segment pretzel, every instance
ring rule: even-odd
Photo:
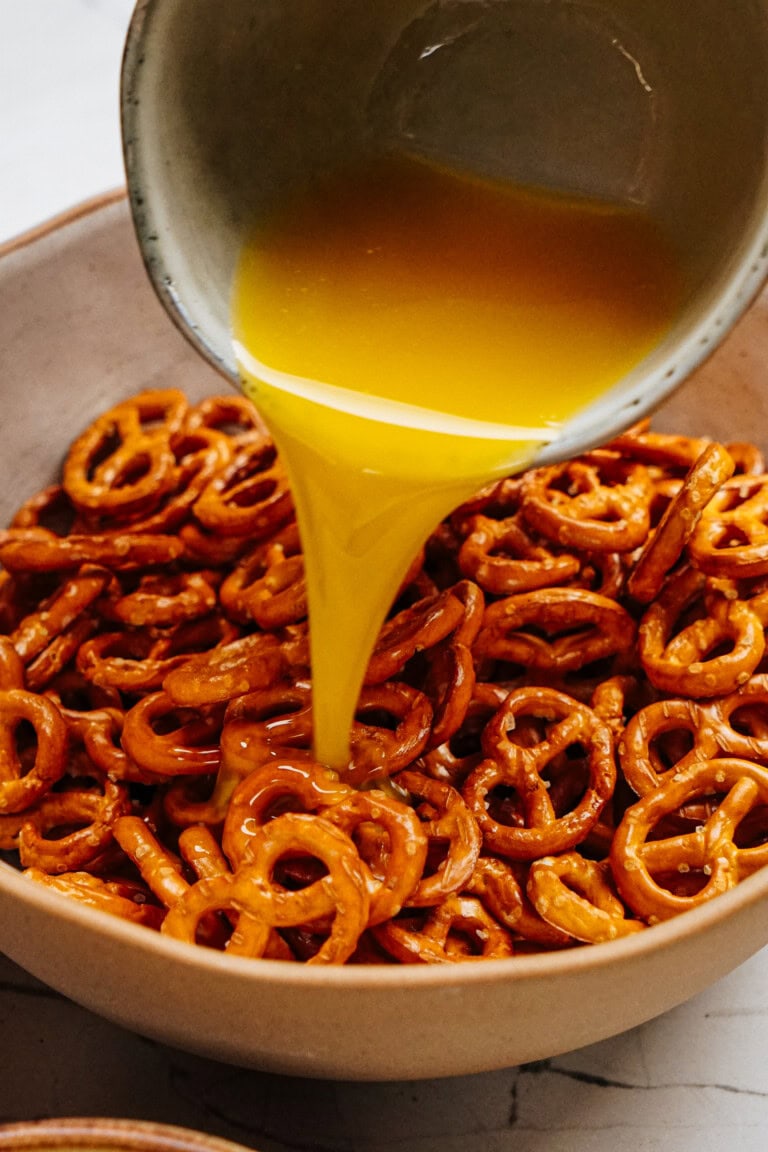
[[[638,932],[646,926],[641,922],[626,918],[624,907],[612,887],[610,871],[606,866],[587,859],[574,852],[568,852],[556,857],[544,857],[532,863],[528,885],[528,894],[540,915],[548,922],[575,939],[588,943],[600,943]]]
[[[386,622],[380,632],[365,674],[366,685],[378,684],[401,673],[408,661],[417,653],[430,648],[444,640],[463,622],[466,610],[465,603],[461,596],[450,590],[419,600],[413,605],[402,610]]]
[[[509,595],[569,582],[580,570],[580,560],[572,554],[555,554],[549,549],[534,542],[517,515],[500,520],[495,520],[483,515],[474,516],[468,526],[469,531],[458,554],[458,562],[462,572],[485,590],[495,595]]]
[[[42,528],[0,530],[0,562],[12,573],[20,572],[42,573],[64,571],[78,568],[84,564],[99,565],[118,571],[149,567],[161,567],[172,563],[184,554],[184,545],[180,540],[170,537],[126,531],[112,534],[73,534],[62,538]]]
[[[768,769],[740,759],[719,758],[693,763],[640,800],[626,811],[614,837],[610,859],[618,890],[626,903],[639,916],[653,923],[697,906],[731,888],[740,880],[768,862],[768,846],[739,848],[734,841],[736,830],[747,815],[757,807],[768,805]],[[716,795],[723,797],[696,831],[669,838],[651,839],[651,835],[664,818],[695,799]],[[688,872],[694,869],[701,873],[705,882],[694,894],[676,895],[657,882],[656,876],[678,870]]]
[[[145,822],[138,817],[126,815],[118,818],[114,824],[113,835],[125,853],[136,865],[149,890],[167,907],[171,907],[190,887],[181,874],[181,866],[179,860],[160,844]]]
[[[708,502],[720,487],[734,472],[735,464],[728,452],[720,444],[712,443],[705,448],[687,475],[679,491],[670,502],[659,524],[637,558],[627,586],[631,597],[643,603],[649,603],[660,591],[666,576],[680,558],[687,542],[691,537]]]
[[[129,922],[139,924],[158,931],[164,917],[164,910],[149,902],[140,890],[124,881],[110,881],[86,871],[69,872],[65,875],[52,875],[38,868],[28,867],[23,873],[26,878],[70,899],[74,899],[94,910],[112,915]]]
[[[134,762],[153,776],[174,777],[181,775],[198,775],[217,771],[221,755],[218,739],[223,717],[220,709],[210,709],[193,712],[178,708],[165,692],[159,691],[143,697],[125,715],[122,737],[123,748]]]
[[[226,702],[231,699],[274,684],[280,677],[285,664],[279,641],[270,634],[255,633],[218,646],[210,651],[191,657],[180,666],[168,672],[163,681],[163,689],[178,706],[203,707]]]
[[[25,811],[48,792],[54,783],[63,776],[67,766],[68,735],[65,721],[56,705],[45,697],[36,695],[19,688],[10,688],[0,692],[0,812],[13,813]],[[22,723],[30,724],[34,732],[36,745],[32,764],[26,763],[18,742],[18,729]],[[13,669],[10,674],[6,673],[8,680],[15,673]]]
[[[566,851],[578,844],[596,823],[604,807],[613,794],[616,778],[610,730],[594,712],[563,694],[547,688],[528,688],[513,691],[483,731],[483,747],[486,759],[470,773],[462,789],[462,795],[475,816],[487,847],[501,855],[524,860]],[[553,761],[575,744],[585,748],[588,782],[583,794],[573,808],[560,815],[555,810],[542,775]],[[500,786],[514,788],[520,804],[517,825],[506,824],[494,817],[489,806],[489,796]],[[544,736],[530,747],[516,739],[518,727],[528,718],[544,723]]]
[[[548,539],[562,547],[574,547],[590,551],[628,552],[643,543],[649,529],[651,489],[646,469],[609,452],[595,452],[577,460],[530,471],[524,475],[522,513],[527,523]]]
[[[409,770],[399,773],[395,782],[411,796],[422,803],[416,810],[423,824],[430,848],[444,848],[444,855],[431,875],[424,875],[407,902],[409,907],[435,906],[450,895],[460,891],[473,875],[482,846],[482,838],[476,822],[458,791],[447,784],[429,778],[417,772]]]
[[[33,867],[49,873],[65,873],[93,866],[112,844],[114,824],[119,815],[127,814],[129,802],[125,785],[105,779],[102,787],[77,787],[61,792],[49,792],[40,799],[36,807],[27,810],[18,835],[18,849],[22,868]],[[50,837],[48,833],[63,828],[73,828],[63,836]]]
[[[394,917],[413,894],[422,877],[427,857],[428,839],[426,831],[415,813],[379,790],[351,792],[338,802],[322,808],[324,818],[353,838],[355,833],[365,825],[370,835],[371,827],[382,828],[386,838],[386,846],[377,845],[376,860],[361,851],[362,856],[370,870],[375,882],[371,892],[369,926],[376,925]]]
[[[712,498],[700,520],[688,546],[692,562],[707,575],[741,578],[768,575],[768,475],[735,477],[723,485],[718,493]]]
[[[187,401],[182,392],[167,390],[145,392],[116,406],[96,419],[72,444],[64,464],[63,485],[69,497],[78,508],[124,514],[156,504],[172,483],[174,458],[169,446],[169,436],[180,428],[187,408]]]
[[[667,699],[650,704],[635,714],[628,722],[618,745],[620,764],[625,777],[637,795],[643,796],[658,788],[691,763],[714,758],[722,751],[717,732],[706,709],[690,699]],[[666,763],[662,756],[662,748],[669,747],[670,734],[677,739],[677,747],[671,756],[667,751]]]
[[[275,764],[267,763],[249,773],[233,792],[227,806],[222,839],[223,852],[234,868],[244,861],[252,836],[278,813],[290,810],[307,813],[322,812],[349,797],[352,791],[350,787],[339,780],[336,775],[310,759],[305,760],[283,758]]]
[[[484,959],[503,959],[511,957],[514,951],[510,935],[486,910],[480,901],[470,897],[451,895],[440,905],[429,912],[420,928],[410,927],[395,920],[391,920],[374,931],[377,941],[401,963],[450,963]]]
[[[219,616],[210,616],[204,619],[184,622],[171,629],[122,632],[104,632],[81,643],[76,656],[77,667],[84,677],[99,687],[116,689],[128,693],[155,691],[164,685],[171,672],[198,655],[205,663],[209,654],[233,642],[237,636],[237,628]]]
[[[304,566],[296,524],[292,523],[242,558],[223,582],[220,593],[221,604],[230,617],[244,623],[254,621],[264,629],[277,628],[304,620],[307,614],[306,586],[304,576]]]
[[[340,963],[351,955],[369,919],[371,879],[367,867],[363,864],[351,839],[323,817],[297,813],[286,813],[269,822],[256,833],[249,846],[247,864],[235,876],[236,893],[245,910],[277,928],[311,924],[330,914],[334,919],[328,937],[309,963]],[[270,880],[278,860],[287,853],[311,855],[319,859],[327,870],[327,876],[297,891],[283,889]]]
[[[32,664],[56,639],[69,630],[78,619],[100,596],[110,579],[110,573],[104,569],[92,566],[83,566],[78,574],[65,581],[59,589],[41,605],[39,610],[26,616],[11,633],[10,639],[24,664]]]
[[[734,690],[747,681],[760,662],[766,647],[761,621],[747,603],[711,593],[707,601],[707,613],[687,624],[673,635],[694,604],[702,598],[706,584],[705,575],[691,568],[681,570],[643,615],[638,632],[638,646],[641,662],[649,680],[659,689],[696,698],[720,695]],[[726,641],[731,646],[728,651],[720,651]]]
[[[629,649],[635,638],[635,626],[631,616],[620,604],[598,594],[582,590],[550,588],[503,599],[488,606],[474,650],[476,654],[521,665],[528,669],[564,673]],[[544,632],[544,636],[528,630],[533,626]]]
[[[276,457],[276,451],[269,437],[264,435],[241,446],[228,465],[213,477],[194,504],[194,515],[204,527],[224,537],[248,535],[252,541],[265,536],[287,522],[293,516],[293,505],[284,470]]]

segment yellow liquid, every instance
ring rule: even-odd
[[[650,218],[633,209],[485,182],[400,157],[369,162],[331,177],[288,205],[253,233],[241,257],[233,299],[233,336],[244,387],[267,420],[291,479],[305,555],[310,615],[315,756],[342,771],[348,762],[348,736],[367,660],[400,581],[424,540],[443,516],[488,480],[524,468],[560,425],[614,384],[652,349],[668,329],[681,297],[681,276],[669,247]]]

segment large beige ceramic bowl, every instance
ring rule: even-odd
[[[768,870],[698,910],[618,942],[542,956],[432,968],[356,967],[329,970],[268,961],[248,961],[192,947],[84,909],[33,884],[9,867],[0,864],[0,946],[10,958],[74,1000],[127,1027],[172,1044],[230,1062],[286,1073],[350,1079],[418,1078],[477,1072],[542,1058],[601,1039],[645,1021],[698,992],[768,943]],[[125,202],[118,197],[82,211],[5,252],[0,261],[0,520],[5,521],[19,502],[54,476],[68,441],[102,408],[146,385],[182,386],[195,396],[224,387],[171,325],[145,279]],[[660,426],[730,438],[768,439],[768,298],[754,306],[719,352],[658,416]]]

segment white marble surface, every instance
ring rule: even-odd
[[[545,1063],[452,1081],[379,1085],[308,1082],[241,1071],[170,1050],[116,1028],[50,992],[0,957],[0,1016],[5,1056],[0,1074],[0,1121],[81,1114],[138,1117],[191,1126],[234,1139],[263,1152],[694,1152],[765,1152],[768,1140],[768,950],[692,1002],[624,1036]],[[132,5],[130,0],[0,0],[0,243],[85,198],[122,183],[116,86],[123,36]]]

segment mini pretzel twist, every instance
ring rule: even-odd
[[[145,392],[116,406],[95,420],[72,444],[64,464],[63,485],[73,503],[83,510],[126,514],[156,504],[172,484],[175,461],[169,445],[169,436],[181,426],[187,407],[183,393],[172,390]]]
[[[586,859],[574,851],[555,857],[544,857],[532,863],[528,884],[528,893],[539,914],[552,925],[576,939],[586,943],[600,943],[636,933],[646,927],[642,922],[626,918],[625,908],[616,895],[608,866]]]
[[[27,810],[18,835],[18,847],[22,868],[33,867],[49,873],[64,873],[92,867],[112,844],[115,820],[130,810],[126,787],[120,783],[105,779],[102,787],[77,787],[59,792],[49,792],[40,799],[35,807]],[[47,835],[63,828],[73,829],[62,836]]]
[[[754,477],[738,476],[725,483],[710,501],[688,545],[689,553],[694,564],[707,575],[737,578],[749,578],[768,574],[768,474]]]
[[[627,585],[630,595],[642,603],[649,603],[661,590],[665,577],[681,557],[686,544],[693,534],[705,507],[720,487],[734,473],[734,461],[725,448],[713,442],[705,448],[688,473],[679,491],[670,502],[661,520],[636,560]]]
[[[0,813],[23,813],[44,796],[66,771],[69,741],[66,724],[58,708],[51,700],[18,687],[0,691]],[[31,749],[32,763],[19,744],[19,730],[22,724],[30,725],[35,735],[35,746]]]
[[[420,928],[410,927],[395,920],[374,929],[374,935],[383,948],[402,963],[444,964],[485,959],[505,959],[513,956],[514,950],[511,936],[488,912],[481,901],[471,897],[454,894],[448,897],[438,906],[430,910]]]
[[[547,688],[527,688],[513,691],[483,731],[483,747],[486,758],[468,777],[461,792],[477,820],[486,846],[496,853],[516,859],[529,860],[569,850],[580,843],[594,826],[614,790],[616,775],[610,730],[592,710],[563,694]],[[555,810],[543,775],[552,763],[574,746],[583,747],[586,757],[587,785],[575,806],[560,815]],[[488,800],[498,787],[514,788],[520,807],[515,824],[506,824],[492,815]],[[535,743],[517,742],[518,731],[526,732],[525,720],[534,720],[544,725],[543,735]]]
[[[194,504],[194,515],[204,527],[224,537],[241,537],[247,535],[253,541],[268,535],[291,519],[294,510],[286,476],[270,438],[265,435],[241,446],[228,465],[213,477]]]
[[[649,532],[651,488],[646,468],[608,452],[595,452],[576,460],[530,471],[524,475],[522,513],[526,521],[544,537],[563,547],[573,547],[590,551],[627,552],[642,544]]]
[[[486,591],[495,595],[510,595],[567,583],[577,575],[580,569],[580,560],[572,554],[557,554],[540,544],[535,543],[523,525],[519,514],[498,521],[478,513],[468,524],[469,532],[462,544],[458,556],[458,562],[462,572],[477,583]]]
[[[610,857],[613,874],[621,897],[636,914],[650,922],[664,919],[698,905],[731,888],[740,880],[768,862],[768,850],[764,844],[749,848],[739,848],[734,839],[737,830],[747,815],[758,807],[768,805],[768,769],[730,757],[693,763],[627,809],[614,837]],[[653,839],[654,830],[665,818],[698,798],[720,796],[719,802],[697,830],[677,836]],[[658,882],[666,873],[699,871],[705,881],[698,891],[688,895],[677,894]]]
[[[439,850],[442,856],[435,870],[422,878],[408,900],[408,906],[421,907],[438,905],[451,894],[461,891],[473,875],[482,847],[482,840],[477,823],[458,791],[447,784],[429,778],[416,771],[409,770],[400,773],[396,778],[396,784],[421,803],[416,809],[429,842],[429,851]]]
[[[648,678],[655,687],[676,695],[682,694],[695,698],[715,696],[733,691],[747,681],[760,662],[765,648],[765,638],[760,620],[747,603],[714,594],[708,597],[705,614],[685,625],[686,616],[697,601],[701,601],[706,585],[706,577],[691,568],[680,571],[643,615],[638,632],[639,655]],[[728,650],[721,650],[727,642]]]
[[[489,605],[474,649],[476,655],[502,660],[533,670],[563,673],[629,649],[634,641],[635,627],[632,617],[620,604],[601,595],[583,590],[550,588],[503,599]]]

